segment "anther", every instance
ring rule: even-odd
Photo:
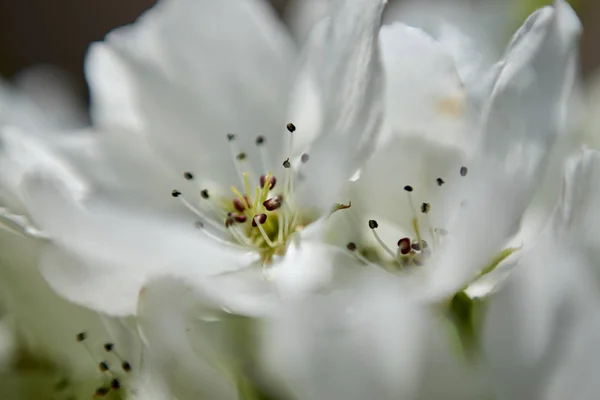
[[[422,203],[421,208],[421,212],[425,214],[429,213],[431,207],[429,203]]]
[[[126,372],[130,372],[132,368],[129,362],[125,361],[123,361],[121,365],[122,369]]]
[[[401,254],[403,255],[407,255],[411,250],[411,240],[407,237],[404,238],[399,240],[397,244]]]
[[[377,221],[373,220],[369,220],[368,224],[370,229],[374,229],[378,228],[378,224]]]
[[[424,240],[419,241],[413,241],[413,243],[411,245],[412,249],[418,251],[420,251],[428,248],[429,247],[427,242]]]
[[[265,214],[258,214],[253,217],[252,224],[253,227],[257,227],[258,224],[262,225],[266,222],[267,218],[267,215]]]
[[[231,142],[231,141],[235,140],[236,136],[237,135],[233,134],[229,133],[231,134],[227,134],[227,140]]]
[[[288,123],[286,127],[287,127],[287,130],[291,133],[293,133],[296,129],[295,125],[292,123]]]
[[[237,197],[233,199],[233,205],[236,210],[241,213],[243,213],[246,209],[250,207],[247,197],[243,200],[238,197]]]
[[[464,177],[465,176],[467,175],[468,171],[467,167],[463,166],[460,169],[460,175]]]
[[[262,175],[260,178],[260,187],[263,188],[264,188],[265,185],[267,180],[267,175]],[[271,176],[270,180],[269,178],[270,188],[268,189],[273,189],[275,186],[277,181],[275,177],[273,176]]]
[[[103,397],[107,395],[109,393],[110,389],[106,387],[100,387],[96,390],[95,395],[97,397]]]
[[[247,217],[246,216],[242,214],[234,213],[232,216],[234,220],[238,223],[244,223],[247,221]]]
[[[119,380],[115,378],[111,381],[111,385],[112,389],[116,390],[120,389],[121,386]]]
[[[112,343],[106,343],[105,345],[104,343],[104,348],[106,352],[110,352],[114,348],[114,344]]]
[[[263,202],[263,205],[267,211],[273,211],[281,207],[282,203],[282,197],[278,196],[271,198]]]
[[[408,192],[412,192],[413,190],[412,186],[408,185],[404,187],[404,190]]]
[[[98,366],[101,372],[105,372],[109,370],[110,369],[108,363],[105,361],[101,361]]]
[[[259,146],[265,143],[265,139],[264,136],[259,136],[255,139],[255,143],[258,147]]]
[[[301,162],[303,163],[307,163],[309,159],[309,154],[305,153],[304,152],[301,156]]]
[[[242,152],[241,152],[235,156],[238,161],[242,161],[246,159],[246,153]]]
[[[183,175],[186,180],[193,180],[194,177],[192,173],[190,172],[185,172]]]
[[[442,178],[437,178],[436,181],[438,185],[438,186],[442,186],[445,182]]]
[[[282,164],[285,169],[286,167],[286,169],[291,167],[291,162],[290,164],[289,158],[285,160]]]
[[[76,339],[78,342],[82,342],[87,338],[87,334],[85,332],[81,332],[76,335]]]
[[[209,191],[207,189],[203,189],[200,193],[201,193],[201,197],[204,199],[209,199],[210,195],[209,197]]]
[[[172,197],[176,198],[180,196],[181,194],[181,192],[177,190],[173,190],[171,193]]]
[[[353,252],[356,251],[357,247],[357,245],[353,242],[349,242],[346,247],[347,247],[348,250]]]

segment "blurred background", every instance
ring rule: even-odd
[[[143,11],[151,7],[156,0],[5,0],[0,0],[0,76],[11,78],[26,67],[42,64],[58,66],[74,78],[77,93],[83,100],[88,96],[83,73],[83,60],[89,42],[101,40],[111,29],[134,21]],[[532,10],[550,2],[537,0],[437,0],[441,4],[457,4],[474,10],[473,25],[482,24],[483,18],[479,20],[480,4],[494,4],[499,10],[496,18],[488,6],[485,10],[485,14],[491,14],[497,29],[506,31],[507,41],[512,32]],[[577,11],[584,25],[581,66],[584,76],[590,76],[600,64],[600,53],[597,49],[600,38],[600,0],[570,0],[571,4]],[[311,13],[318,14],[319,4],[326,4],[328,0],[270,0],[278,15],[301,37],[306,24],[305,19],[315,18],[319,15],[307,15],[305,7],[308,3],[316,10]],[[402,3],[416,2],[414,0],[389,0],[395,12],[394,19],[402,19]],[[417,0],[423,2],[436,0]]]

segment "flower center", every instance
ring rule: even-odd
[[[307,153],[302,154],[294,165],[289,157],[283,161],[284,175],[281,183],[268,167],[266,139],[262,136],[256,138],[255,143],[261,154],[262,167],[265,173],[258,175],[245,165],[248,155],[236,147],[236,135],[228,133],[227,138],[230,145],[232,157],[239,177],[240,187],[232,186],[225,191],[232,194],[214,196],[206,189],[200,189],[200,197],[194,205],[178,190],[172,191],[172,196],[177,198],[200,219],[195,224],[207,236],[220,243],[247,251],[258,252],[263,265],[268,265],[273,261],[273,257],[283,255],[292,236],[316,219],[300,209],[295,200],[295,186],[303,165],[310,159]],[[296,127],[290,123],[287,127],[289,138],[289,155],[293,147],[293,138]],[[194,180],[193,172],[184,172],[184,179]]]

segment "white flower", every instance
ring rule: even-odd
[[[376,40],[384,2],[339,2],[334,5],[331,25],[321,25],[305,50],[300,54],[265,4],[259,1],[162,1],[133,25],[112,32],[104,42],[92,45],[85,65],[92,90],[94,123],[100,132],[93,156],[107,162],[74,168],[87,187],[74,193],[58,179],[42,171],[25,177],[20,187],[36,225],[56,244],[42,253],[41,272],[55,290],[74,302],[116,315],[134,314],[139,290],[148,277],[161,273],[177,276],[199,275],[207,276],[250,267],[259,277],[263,266],[279,276],[274,282],[293,282],[288,273],[299,277],[292,289],[299,292],[328,283],[332,273],[327,271],[332,257],[353,259],[336,248],[322,243],[323,223],[334,208],[343,185],[371,152],[381,117],[381,80]],[[299,266],[297,257],[284,256],[288,252],[309,261]]]
[[[600,350],[597,340],[600,324],[598,309],[600,298],[598,287],[599,260],[598,245],[600,163],[600,154],[594,150],[584,150],[581,155],[571,160],[567,165],[562,199],[544,233],[521,259],[500,290],[489,299],[489,306],[483,321],[482,339],[484,360],[490,367],[490,373],[495,379],[497,393],[503,398],[560,399],[568,397],[580,399],[594,398],[599,389],[597,377],[594,373],[598,365]]]

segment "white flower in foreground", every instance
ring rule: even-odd
[[[499,291],[489,298],[489,307],[484,315],[482,337],[484,361],[491,366],[490,375],[494,377],[499,398],[556,399],[572,398],[579,399],[590,399],[596,396],[600,388],[596,373],[600,358],[600,347],[597,339],[600,332],[600,292],[598,284],[600,261],[598,234],[600,211],[600,152],[585,149],[581,155],[571,160],[567,165],[562,199],[544,233],[537,243],[528,250]]]
[[[126,137],[120,152],[138,157],[130,162],[119,154],[105,156],[111,164],[97,167],[123,176],[120,185],[97,184],[99,171],[85,167],[76,170],[86,183],[86,189],[73,195],[57,178],[42,172],[25,177],[20,188],[37,227],[51,238],[54,246],[42,255],[41,271],[52,287],[69,300],[116,315],[134,314],[139,290],[148,277],[158,273],[207,276],[252,267],[252,273],[260,277],[262,266],[272,270],[274,275],[296,274],[293,291],[329,283],[332,257],[353,258],[321,241],[323,225],[335,207],[341,189],[371,152],[381,117],[381,78],[376,38],[384,1],[338,1],[332,8],[331,23],[315,33],[314,38],[301,55],[265,4],[259,1],[178,0],[161,2],[133,25],[111,33],[103,43],[93,45],[88,56],[87,68],[93,95],[93,113],[97,127]],[[154,187],[150,195],[142,196],[135,186]],[[167,197],[173,204],[163,205]]]

